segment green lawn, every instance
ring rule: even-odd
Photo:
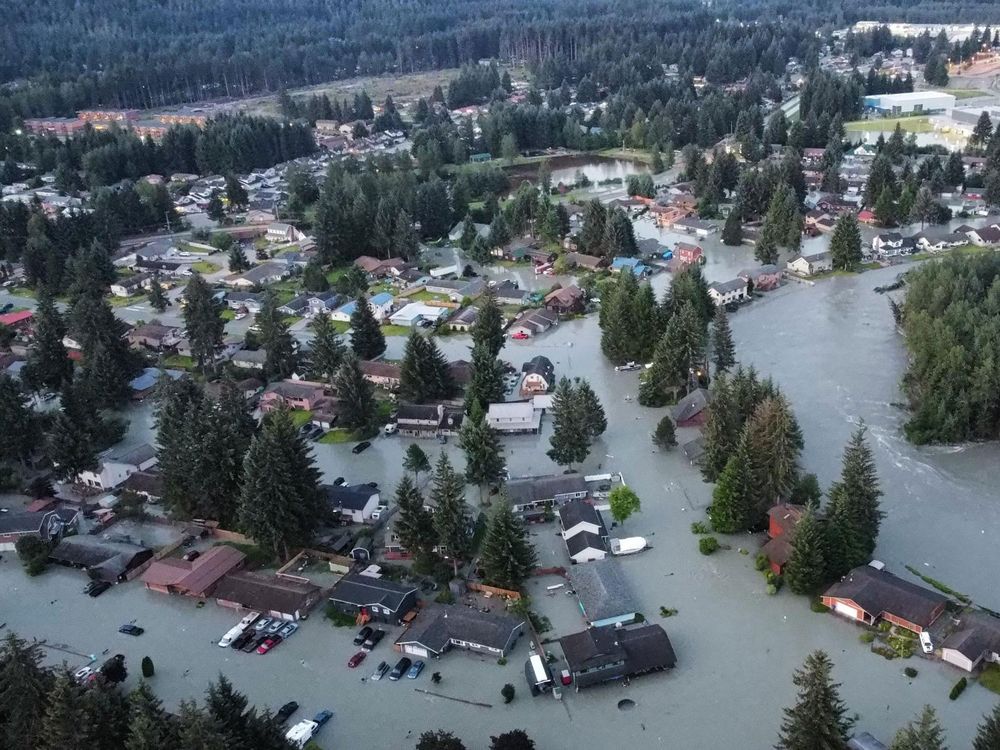
[[[928,117],[905,117],[903,118],[882,118],[849,122],[844,125],[846,132],[885,131],[892,131],[898,123],[904,131],[914,133],[932,132],[933,128]]]
[[[9,291],[10,295],[29,298],[35,299],[37,295],[35,291],[29,288],[25,287],[17,287]]]
[[[986,665],[983,669],[979,679],[980,684],[995,693],[1000,694],[1000,664],[991,663]]]
[[[235,320],[236,311],[230,308],[226,308],[222,310],[220,315],[222,319],[226,321],[230,321]]]
[[[302,320],[302,317],[293,315],[291,316],[285,316],[282,321],[285,325],[290,327],[296,323]]]
[[[604,157],[635,161],[650,164],[652,161],[652,154],[648,150],[620,148],[614,148],[598,151],[597,154]]]
[[[339,444],[352,442],[356,439],[354,430],[339,428],[341,429],[331,429],[316,442],[324,444]]]
[[[195,360],[192,357],[180,355],[174,355],[164,358],[163,362],[165,366],[172,368],[176,368],[188,370],[193,370],[196,366]]]
[[[135,303],[144,301],[145,297],[141,295],[135,295],[125,298],[115,295],[108,295],[107,300],[112,307],[124,307]]]
[[[410,327],[394,325],[390,324],[391,325],[385,325],[381,327],[384,336],[408,336],[412,330]]]
[[[342,321],[332,321],[333,329],[339,334],[345,334],[350,328],[350,323]]]
[[[295,427],[300,427],[310,421],[312,417],[312,411],[295,409],[291,411],[292,420]]]
[[[945,89],[944,93],[953,94],[958,100],[975,98],[985,96],[989,96],[990,92],[977,89],[962,89]]]
[[[432,301],[445,302],[449,301],[446,295],[432,293],[426,290],[423,290],[415,294],[407,296],[405,299],[412,301],[418,301],[425,302]]]
[[[206,261],[199,261],[191,265],[193,270],[202,274],[210,274],[218,272],[220,270],[220,266]]]

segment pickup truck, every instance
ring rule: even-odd
[[[317,722],[309,720],[304,720],[299,722],[289,729],[285,736],[286,740],[296,747],[303,748],[309,742],[320,726]]]

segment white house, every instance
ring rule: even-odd
[[[608,532],[599,511],[592,505],[582,500],[572,500],[559,508],[559,519],[562,530],[561,534],[567,547],[568,554],[574,563],[582,563],[605,559],[607,555],[607,546]]]
[[[126,298],[141,292],[144,283],[147,279],[151,278],[151,274],[140,273],[134,275],[116,280],[110,287],[111,294],[118,297]]]
[[[973,244],[984,247],[992,247],[1000,244],[1000,225],[993,225],[979,228],[968,231],[966,235]]]
[[[304,234],[290,224],[277,222],[274,222],[268,225],[266,233],[266,239],[270,242],[295,242],[304,238]]]
[[[748,285],[745,279],[740,278],[736,278],[725,282],[714,282],[708,286],[708,291],[709,295],[713,300],[716,306],[724,305],[745,300],[748,298]]]
[[[339,486],[325,485],[322,488],[331,511],[338,514],[345,520],[355,523],[363,523],[371,520],[374,512],[379,505],[380,497],[378,490],[366,484],[344,485]]]
[[[222,279],[222,283],[235,288],[249,289],[255,287],[265,285],[279,281],[289,275],[289,268],[286,264],[269,261],[242,272],[231,274]]]
[[[423,321],[435,322],[448,315],[449,309],[445,307],[429,305],[421,302],[413,302],[406,305],[398,311],[392,314],[389,319],[392,324],[407,327],[411,327]]]
[[[78,475],[77,480],[90,487],[103,490],[113,489],[121,485],[133,474],[140,471],[144,471],[156,465],[157,461],[156,452],[151,445],[143,444],[127,453],[113,456],[110,452],[106,452],[97,471],[83,471]]]
[[[901,234],[897,232],[889,232],[876,235],[872,240],[871,246],[874,255],[885,257],[892,257],[900,254],[903,246],[903,238]]]
[[[496,432],[509,433],[537,433],[540,429],[542,410],[535,408],[531,401],[522,402],[496,403],[490,404],[486,417],[488,423]]]
[[[832,270],[832,256],[827,252],[808,255],[799,255],[785,264],[788,270],[803,276],[808,276]]]

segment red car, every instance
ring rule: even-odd
[[[277,646],[282,640],[281,636],[275,635],[268,638],[259,645],[256,651],[257,654],[265,654]]]
[[[512,333],[511,338],[515,340],[526,340],[531,337],[529,335],[523,332],[517,332],[513,334]]]
[[[561,671],[561,681],[562,685],[567,686],[572,685],[572,678],[571,674],[569,670],[565,669]]]
[[[348,662],[348,668],[356,668],[367,657],[367,653],[363,651],[359,651],[350,658]]]

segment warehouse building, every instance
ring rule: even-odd
[[[886,116],[914,115],[938,113],[950,113],[955,106],[956,96],[947,93],[930,91],[865,96],[863,101],[865,109]]]

